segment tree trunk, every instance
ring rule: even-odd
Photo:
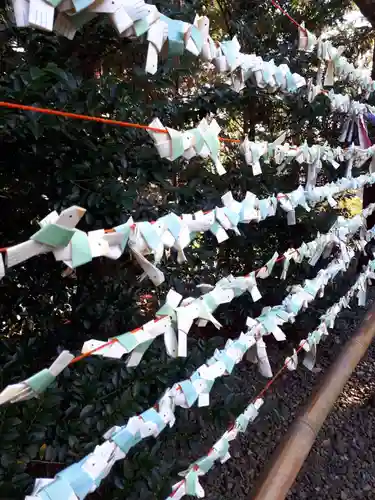
[[[375,26],[375,1],[373,0],[355,0],[356,5],[357,5],[361,12],[367,19],[372,25],[374,28]]]

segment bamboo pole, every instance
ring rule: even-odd
[[[343,350],[326,375],[320,387],[313,395],[304,409],[292,425],[284,440],[275,451],[262,477],[258,487],[254,493],[250,494],[249,498],[253,500],[283,500],[286,496],[309,453],[319,431],[346,383],[368,348],[375,335],[375,304],[365,318],[356,334],[346,344]]]

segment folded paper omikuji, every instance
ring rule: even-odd
[[[55,211],[52,212],[39,222],[40,228],[29,240],[20,244],[7,248],[6,255],[6,267],[12,267],[27,260],[31,257],[52,251],[53,252],[57,249],[63,247],[68,246],[76,232],[75,227],[85,213],[85,209],[76,206],[72,206],[59,214]]]
[[[271,259],[257,271],[242,277],[229,276],[218,281],[215,286],[205,285],[201,286],[202,290],[207,289],[207,293],[196,299],[189,297],[183,300],[181,295],[171,289],[167,295],[166,302],[158,311],[155,318],[136,330],[114,337],[116,341],[92,354],[112,358],[120,358],[126,354],[130,355],[127,361],[127,366],[132,367],[137,366],[148,348],[156,336],[163,335],[167,354],[173,357],[187,355],[187,336],[194,321],[197,321],[199,326],[204,326],[210,320],[218,329],[222,325],[214,318],[213,313],[219,305],[230,302],[235,298],[248,291],[255,302],[261,298],[257,285],[256,278],[265,279],[270,275],[279,256],[276,252]],[[322,255],[328,258],[335,244],[340,248],[343,261],[348,264],[352,253],[346,248],[346,244],[355,233],[360,230],[361,241],[368,241],[374,236],[372,231],[364,233],[366,218],[360,214],[349,220],[339,216],[329,233],[317,236],[314,240],[303,244],[297,249],[288,249],[285,260],[289,262],[292,258],[298,263],[307,258],[314,267]],[[257,321],[264,327],[264,334],[271,333],[280,341],[286,338],[279,325],[288,320],[288,314],[280,308],[264,308]],[[258,338],[248,354],[250,360],[258,364],[259,371],[265,376],[272,376],[272,371],[270,367],[264,343]],[[85,353],[102,346],[105,342],[93,339],[84,343],[81,352]],[[6,388],[0,396],[0,403],[19,400],[8,396],[13,392],[13,385]],[[16,385],[15,390],[32,397],[38,394],[29,391],[23,384],[20,388]],[[224,355],[224,369],[230,372],[234,365],[228,364],[228,356]],[[366,217],[374,212],[375,204],[371,204],[365,211]],[[286,279],[285,265],[281,278]],[[365,245],[360,245],[359,250],[363,251]],[[237,359],[233,353],[231,359]],[[307,293],[307,299],[311,296]]]
[[[332,89],[329,92],[323,91],[323,87],[320,84],[314,85],[310,79],[307,86],[308,94],[308,101],[312,102],[319,94],[323,93],[330,102],[330,107],[332,112],[339,113],[343,115],[341,130],[339,141],[351,143],[357,135],[360,147],[364,149],[371,147],[372,144],[368,134],[367,125],[367,121],[371,121],[370,117],[375,111],[375,107],[368,104],[353,100],[348,94],[335,94]]]
[[[280,173],[291,161],[296,160],[299,164],[308,164],[308,171],[307,180],[305,188],[315,187],[317,175],[322,168],[322,162],[324,161],[330,164],[337,170],[340,165],[340,163],[346,161],[348,166],[347,169],[346,177],[352,177],[352,167],[360,168],[368,159],[372,159],[370,168],[374,167],[375,157],[375,147],[373,146],[363,149],[359,146],[352,145],[348,148],[344,149],[340,147],[333,148],[326,144],[321,145],[317,144],[309,146],[306,142],[300,146],[292,145],[283,142],[285,138],[285,133],[271,143],[265,141],[261,142],[256,142],[250,141],[246,138],[240,145],[240,149],[244,156],[247,164],[252,166],[254,176],[261,173],[260,159],[266,162],[274,159]]]
[[[315,186],[317,175],[322,167],[322,161],[327,161],[336,169],[340,166],[340,162],[346,161],[357,168],[361,167],[367,160],[374,157],[375,146],[364,148],[353,145],[349,148],[344,149],[340,147],[332,148],[326,144],[322,145],[317,144],[310,146],[305,142],[302,146],[294,146],[284,143],[286,133],[282,133],[273,143],[263,141],[253,142],[245,138],[240,146],[240,150],[244,156],[247,164],[252,165],[253,175],[259,175],[261,171],[260,158],[268,162],[271,158],[280,166],[280,170],[294,159],[301,163],[307,163],[309,167],[306,188]],[[225,173],[219,158],[220,146],[218,135],[220,130],[215,120],[208,124],[205,118],[197,128],[185,131],[180,131],[164,127],[160,120],[156,118],[150,123],[150,127],[166,130],[167,134],[150,130],[149,132],[161,157],[172,161],[180,157],[190,159],[198,154],[203,157],[211,156],[217,169],[217,173],[221,175]],[[351,178],[351,167],[346,176]]]
[[[146,71],[151,74],[155,74],[158,66],[158,57],[164,46],[167,45],[169,56],[180,56],[186,51],[212,64],[218,72],[231,75],[233,90],[238,91],[243,89],[248,81],[259,88],[272,92],[279,91],[293,93],[307,84],[305,78],[296,73],[292,73],[287,64],[275,65],[273,60],[265,61],[257,55],[241,53],[240,44],[235,36],[232,40],[214,41],[209,34],[210,20],[206,17],[195,16],[193,24],[173,19],[160,13],[155,6],[146,4],[144,0],[105,0],[99,4],[93,0],[12,0],[16,24],[20,27],[30,26],[57,33],[71,39],[80,28],[98,15],[107,14],[121,37],[133,38],[146,37],[148,44]],[[348,69],[348,65],[343,63],[343,58],[337,58],[327,44],[321,45],[324,58],[333,57],[343,75]],[[315,43],[313,36],[309,34],[300,40],[300,48],[312,48]],[[319,83],[314,92],[309,92],[310,97],[314,97],[322,90]],[[374,83],[366,82],[366,88],[372,87]],[[360,80],[363,86],[364,79],[361,75]],[[367,111],[371,112],[372,107],[367,107]],[[358,71],[355,77],[358,81]]]
[[[219,136],[220,128],[215,119],[209,123],[204,117],[197,127],[184,132],[169,128],[165,128],[157,117],[148,126],[155,128],[167,130],[167,134],[148,130],[148,132],[154,141],[156,147],[161,158],[166,158],[172,161],[180,157],[183,157],[189,160],[198,155],[204,158],[210,157],[214,163],[218,174],[222,175],[226,172],[220,161],[220,145]]]
[[[255,302],[261,298],[257,285],[256,278],[264,279],[272,274],[275,263],[281,257],[276,252],[271,259],[257,271],[242,277],[229,276],[221,279],[213,286],[205,286],[208,290],[205,294],[196,299],[189,297],[183,300],[181,295],[172,290],[167,294],[166,302],[156,314],[157,318],[134,330],[113,338],[118,341],[92,354],[112,358],[120,358],[126,354],[130,354],[126,365],[131,367],[138,365],[147,349],[157,336],[163,335],[167,354],[173,357],[187,355],[187,336],[194,321],[200,326],[204,326],[207,321],[211,322],[218,328],[222,327],[212,315],[219,305],[230,302],[235,298],[248,291]],[[290,249],[282,255],[288,264],[293,260],[297,263],[301,263],[303,259],[307,259],[310,265],[315,266],[322,255],[328,258],[335,245],[340,247],[345,259],[347,255],[346,244],[354,233],[365,227],[366,221],[364,217],[358,214],[350,220],[340,216],[328,233],[319,235],[313,240],[303,244],[297,249]],[[88,352],[107,343],[103,341],[92,339],[85,342],[82,348],[82,353]],[[270,314],[268,320],[275,332],[278,319],[277,315],[272,319]],[[375,208],[375,204],[367,208],[366,216],[372,213]],[[281,278],[286,279],[286,268],[285,264]],[[260,371],[267,370],[264,365],[259,364]]]
[[[186,356],[187,335],[194,320],[198,320],[198,325],[204,326],[209,320],[219,328],[219,324],[212,314],[219,305],[228,302],[249,290],[254,302],[261,297],[256,282],[256,277],[263,279],[271,274],[279,254],[275,253],[272,259],[257,271],[242,277],[229,276],[218,281],[215,287],[205,286],[210,290],[198,299],[188,298],[181,301],[182,297],[172,290],[168,294],[166,304],[158,311],[156,320],[150,321],[134,332],[126,333],[114,338],[118,341],[93,354],[115,358],[119,358],[126,354],[131,354],[127,362],[128,366],[136,366],[155,337],[163,333],[167,353],[171,356]],[[364,211],[364,216],[358,215],[351,219],[338,218],[329,233],[322,235],[296,249],[289,249],[284,255],[287,263],[293,258],[298,264],[306,257],[311,265],[315,265],[322,254],[328,257],[335,243],[340,247],[343,261],[347,264],[351,258],[351,252],[347,250],[345,242],[356,232],[364,229],[366,217],[375,211],[374,203]],[[44,391],[57,375],[52,368],[52,378],[47,370],[43,370],[24,382],[6,388],[0,395],[0,403],[20,401],[35,396]],[[287,318],[283,312],[276,308],[271,309],[265,308],[259,318],[265,333],[271,333],[279,340],[283,340],[285,336],[278,326]],[[264,345],[259,338],[250,354],[252,361],[259,363],[259,371],[266,376],[272,375]],[[83,345],[82,352],[94,349],[104,344],[102,341],[90,340]],[[370,231],[361,235],[363,243],[373,238],[374,232]],[[225,369],[230,372],[234,367],[224,363]],[[303,292],[307,301],[311,294]],[[358,250],[363,251],[365,245],[361,244]],[[285,279],[286,271],[284,266],[282,278]],[[74,356],[67,352],[70,361]]]
[[[329,334],[328,329],[333,328],[337,317],[343,308],[349,308],[351,300],[355,297],[357,297],[359,307],[366,305],[366,298],[367,284],[375,279],[375,259],[372,259],[367,265],[365,269],[361,272],[356,281],[344,296],[339,299],[339,301],[332,305],[320,318],[321,322],[313,332],[309,333],[308,337],[300,342],[300,345],[306,353],[303,362],[304,366],[310,370],[314,368],[316,360],[317,345],[320,343],[320,340]]]
[[[335,47],[330,40],[323,40],[322,37],[317,37],[306,29],[303,22],[299,30],[299,50],[310,52],[315,51],[319,59],[327,63],[327,65],[324,82],[324,86],[333,86],[335,79],[351,83],[357,84],[360,90],[364,91],[366,100],[375,90],[375,82],[371,77],[368,69],[362,68],[357,68],[342,55],[346,47]]]
[[[172,494],[165,500],[174,500],[177,498],[181,498],[186,495],[195,496],[199,498],[204,498],[205,494],[203,489],[199,482],[199,478],[209,472],[214,466],[217,461],[224,463],[232,457],[229,452],[230,446],[230,442],[236,439],[239,433],[246,433],[247,426],[257,418],[260,409],[264,401],[260,398],[248,405],[246,409],[236,419],[234,425],[229,428],[215,443],[207,454],[190,465],[188,469],[178,474],[185,479],[179,482],[172,487]]]
[[[239,433],[246,432],[248,425],[253,422],[259,416],[259,410],[265,401],[258,397],[236,418],[234,423],[211,448],[208,453],[191,464],[187,470],[179,473],[184,479],[172,486],[172,494],[165,500],[173,500],[182,498],[186,495],[190,495],[199,498],[203,498],[205,494],[203,489],[199,482],[199,477],[207,474],[215,466],[215,462],[225,463],[230,457],[229,449],[231,441],[237,438]],[[359,301],[361,292],[363,287],[363,283],[375,278],[375,259],[368,263],[367,267],[359,276],[357,280],[345,295],[336,303],[328,309],[321,317],[321,322],[317,328],[304,339],[300,343],[301,348],[305,351],[305,357],[303,363],[308,369],[312,370],[315,364],[316,358],[316,350],[321,338],[329,335],[328,328],[333,328],[336,319],[341,310],[348,307],[353,297],[357,296]],[[291,371],[297,369],[298,365],[298,354],[294,348],[292,356],[286,358],[285,363],[286,368]]]
[[[44,369],[35,374],[31,377],[19,383],[7,386],[0,394],[0,405],[9,402],[13,403],[26,400],[35,397],[37,397],[42,393],[54,382],[56,378],[68,365],[74,357],[69,351],[63,351],[48,369]]]
[[[239,235],[237,224],[242,223],[258,222],[275,215],[278,205],[286,212],[289,225],[296,222],[295,210],[299,205],[308,211],[317,203],[326,199],[332,207],[336,205],[334,197],[349,189],[357,189],[375,183],[375,172],[354,178],[344,177],[335,182],[321,186],[309,186],[305,189],[301,186],[289,193],[281,193],[260,199],[251,192],[247,192],[242,202],[236,201],[230,191],[222,196],[223,207],[216,207],[208,212],[198,211],[193,214],[184,214],[180,216],[170,213],[151,223],[146,221],[135,223],[131,217],[125,223],[108,230],[101,229],[86,233],[75,228],[85,211],[79,207],[71,207],[58,214],[54,212],[41,221],[41,229],[31,237],[29,241],[6,248],[6,266],[0,264],[0,272],[4,275],[6,268],[16,265],[34,256],[51,251],[57,260],[63,262],[72,269],[91,261],[94,257],[106,257],[112,259],[118,259],[127,247],[144,272],[141,279],[147,276],[157,287],[164,281],[164,274],[157,267],[166,251],[172,248],[177,251],[177,262],[182,263],[187,260],[184,251],[194,238],[196,233],[210,231],[220,243],[229,238],[228,230]],[[155,263],[147,259],[146,255],[154,255]]]
[[[239,363],[247,351],[255,346],[262,336],[271,334],[280,339],[279,325],[290,322],[318,296],[323,295],[327,284],[334,279],[338,272],[344,272],[348,267],[350,261],[343,260],[340,253],[326,268],[321,270],[314,279],[305,281],[304,285],[295,287],[279,306],[268,308],[256,319],[248,318],[248,331],[234,340],[228,340],[223,350],[216,350],[213,356],[187,379],[177,383],[167,390],[156,405],[137,416],[131,417],[125,426],[111,428],[103,437],[107,440],[79,462],[70,466],[59,473],[48,484],[36,482],[35,488],[32,494],[33,500],[59,500],[74,495],[78,498],[82,499],[95,490],[109,473],[114,463],[125,457],[129,450],[148,436],[158,436],[166,427],[174,425],[175,419],[174,411],[176,406],[187,408],[191,406],[197,401],[200,406],[209,404],[209,394],[216,379],[231,373],[235,365]],[[224,439],[217,442],[217,452],[224,460],[228,455],[229,443]],[[193,492],[195,481],[189,480],[188,492]],[[355,253],[351,250],[347,251],[352,259]]]

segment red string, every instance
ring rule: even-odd
[[[306,34],[307,34],[307,30],[302,26],[293,18],[274,0],[270,0],[273,6],[279,10],[295,25],[302,31]]]
[[[85,358],[90,356],[94,353],[99,351],[119,341],[115,338],[110,340],[106,343],[74,358],[68,365],[71,365],[80,361]],[[276,259],[275,263],[283,261],[286,257],[283,255]],[[138,327],[128,333],[134,334],[142,329],[142,327]],[[262,266],[254,271],[255,274],[259,273],[266,266]],[[165,315],[159,316],[153,321],[155,322],[159,321],[165,317]],[[269,382],[272,382],[277,378],[278,374]],[[291,253],[297,252],[298,254],[298,250],[293,250],[295,251]],[[261,396],[257,396],[257,398]],[[245,275],[248,276],[250,275]]]
[[[274,376],[264,387],[259,393],[257,396],[255,396],[251,402],[253,403],[264,395],[275,382],[287,367],[290,361],[286,361],[284,364],[278,371]],[[304,345],[306,344],[307,340],[305,339],[304,341],[299,347],[296,351],[296,355],[297,354],[302,350]]]
[[[85,120],[98,122],[107,124],[120,126],[124,127],[148,130],[159,133],[167,134],[169,132],[165,129],[162,129],[142,124],[128,122],[111,119],[67,112],[48,108],[44,108],[7,102],[0,102],[0,107],[36,112],[68,118]],[[236,139],[225,138],[219,137],[219,140],[223,142],[240,143],[240,140]]]
[[[104,344],[91,350],[84,353],[74,358],[69,364],[70,365],[71,365],[87,357],[100,350],[113,344],[118,342],[117,338],[113,338]],[[153,320],[155,323],[163,319],[166,315],[161,315],[159,316]],[[141,327],[137,327],[137,328],[129,332],[130,334],[134,334],[143,328]]]
[[[115,338],[109,341],[101,346],[98,347],[93,349],[74,358],[69,364],[70,365],[71,365],[79,361],[106,347],[108,347],[108,346],[118,342],[119,341]]]
[[[254,398],[252,399],[251,404],[255,403],[255,401],[263,397],[264,395],[281,375],[287,367],[289,363],[288,359],[274,376]],[[296,355],[302,350],[304,345],[308,342],[306,338],[300,345],[296,351]],[[186,480],[186,479],[180,482],[174,491],[170,496],[174,496],[179,488],[183,485]],[[230,424],[227,430],[230,431],[234,428],[234,424]],[[194,469],[195,471],[199,469],[200,466],[194,465]],[[207,454],[208,455],[213,451],[212,447]]]

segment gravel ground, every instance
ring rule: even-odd
[[[375,359],[375,345],[373,344],[345,387],[333,410],[323,427],[305,465],[288,497],[290,499],[319,499],[323,496],[329,499],[349,500],[356,498],[375,498],[375,466],[374,461],[375,451],[372,428],[375,427],[375,383],[373,363]],[[308,400],[312,390],[317,387],[326,370],[341,350],[343,345],[359,325],[365,314],[375,301],[375,286],[369,292],[369,300],[366,308],[354,308],[341,313],[331,334],[319,348],[317,369],[313,374],[300,366],[296,372],[287,373],[280,378],[273,393],[269,393],[260,418],[232,447],[232,459],[224,465],[217,465],[202,482],[208,500],[229,500],[235,496],[240,499],[251,498],[251,493],[260,473],[296,415],[301,405]],[[273,345],[269,350],[269,356],[275,369],[282,364],[286,355]],[[259,382],[248,381],[248,392],[253,395],[265,381]],[[249,366],[242,368],[241,379],[249,379]],[[219,436],[218,430],[212,435]]]

